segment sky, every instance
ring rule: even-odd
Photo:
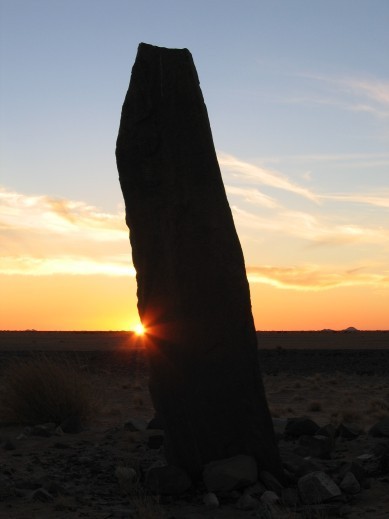
[[[139,320],[136,305],[136,281],[115,160],[115,146],[121,110],[139,43],[190,49],[197,69],[225,187],[245,258],[255,324],[258,330],[370,329],[389,329],[389,4],[388,0],[87,0],[0,0],[0,294],[0,330],[131,330]]]

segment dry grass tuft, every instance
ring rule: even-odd
[[[38,424],[50,422],[58,424],[71,417],[84,421],[89,417],[95,406],[90,388],[86,382],[86,376],[68,362],[52,360],[43,356],[38,358],[15,362],[6,368],[2,382],[1,408],[4,418],[10,421],[27,424]]]
[[[137,471],[131,467],[123,466],[118,466],[115,472],[121,491],[122,495],[127,495],[130,505],[133,510],[131,517],[134,519],[164,519],[166,515],[165,511],[160,503],[159,496],[150,495],[144,488],[136,475]]]

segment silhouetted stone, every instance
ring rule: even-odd
[[[188,49],[166,49],[140,43],[129,87],[123,106],[116,152],[119,176],[126,207],[126,221],[130,230],[133,260],[137,274],[139,315],[148,332],[148,349],[150,360],[150,391],[157,414],[162,417],[165,431],[166,453],[169,463],[182,467],[192,475],[199,476],[205,463],[241,454],[254,456],[261,467],[282,478],[282,470],[260,374],[257,356],[257,340],[252,316],[249,289],[242,252],[225,192],[215,151],[207,113],[192,57]]]

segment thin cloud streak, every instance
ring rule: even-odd
[[[253,213],[244,210],[234,205],[232,209],[235,221],[238,225],[249,229],[261,231],[274,232],[303,239],[318,244],[332,244],[337,245],[353,243],[375,243],[379,244],[386,243],[389,239],[389,229],[365,227],[353,224],[327,224],[323,223],[316,217],[310,214],[299,211],[283,211],[276,214],[269,218],[261,217]]]
[[[40,196],[32,196],[14,192],[1,188],[0,193],[0,235],[1,239],[0,274],[7,275],[24,275],[43,276],[60,274],[85,275],[132,276],[134,272],[130,258],[130,245],[128,241],[128,231],[124,221],[124,213],[115,214],[103,213],[96,208],[83,202]]]
[[[123,261],[119,258],[115,261],[94,260],[77,256],[73,257],[64,255],[60,255],[56,257],[43,257],[45,258],[30,256],[6,256],[0,257],[0,275],[44,276],[57,275],[78,275],[85,276],[96,275],[134,277],[136,274],[134,267]]]
[[[380,289],[385,288],[389,288],[389,275],[372,273],[363,273],[361,268],[352,269],[347,271],[338,272],[334,271],[330,272],[326,272],[318,266],[283,267],[261,266],[249,266],[247,269],[248,278],[251,283],[263,283],[281,289],[285,289],[301,291],[316,291],[344,287],[363,286]]]
[[[276,208],[280,206],[273,197],[266,195],[258,190],[254,188],[243,188],[235,186],[227,185],[225,187],[227,194],[231,195],[235,195],[239,197],[243,198],[243,200],[255,205],[268,208]]]
[[[243,161],[231,155],[219,152],[218,155],[219,165],[224,169],[231,172],[232,175],[242,180],[250,181],[259,184],[261,184],[286,191],[302,196],[314,202],[318,202],[317,194],[316,195],[308,189],[293,183],[279,173]]]

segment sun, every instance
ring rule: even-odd
[[[137,336],[143,336],[145,333],[145,328],[142,323],[138,323],[134,328],[134,331]]]

